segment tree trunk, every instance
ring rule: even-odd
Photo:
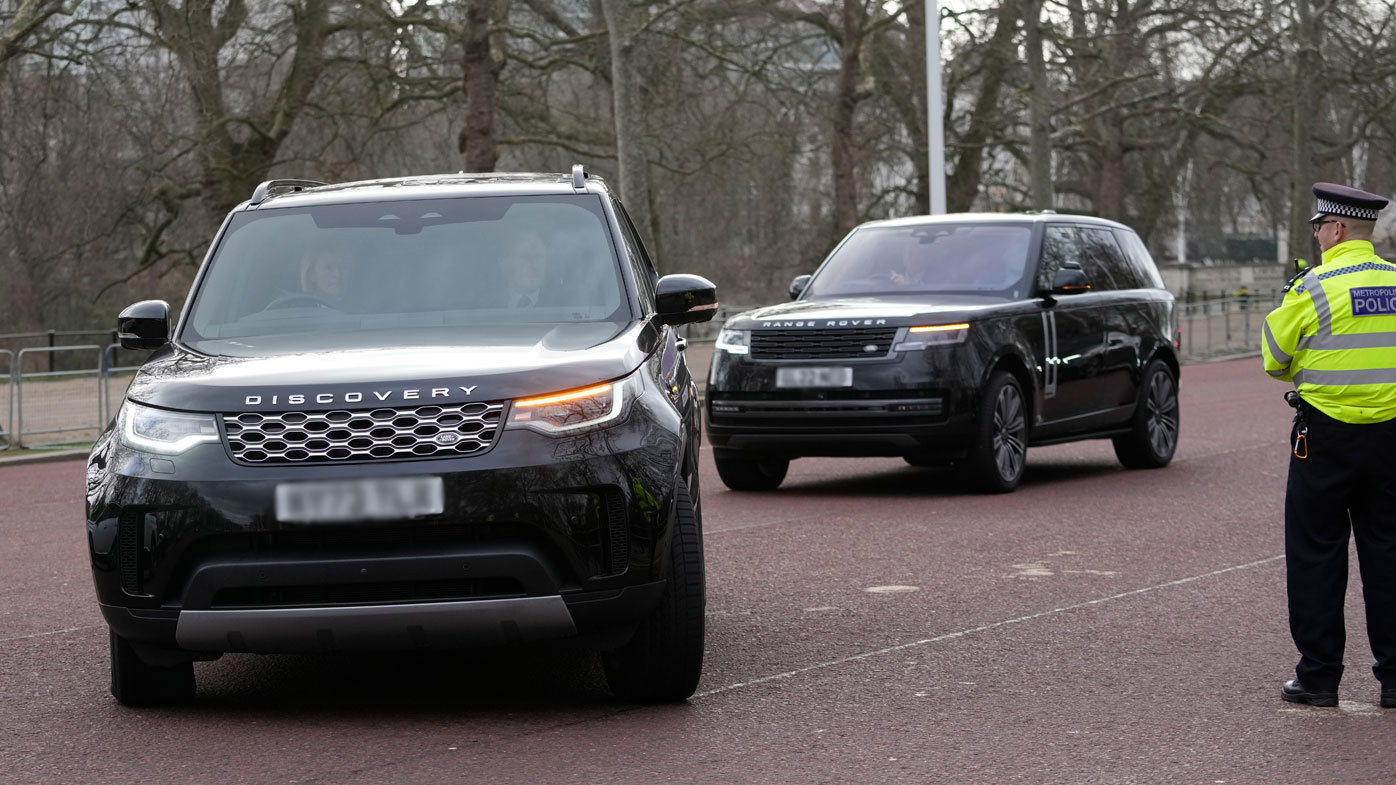
[[[1290,253],[1311,263],[1318,263],[1318,247],[1308,224],[1314,202],[1311,190],[1314,177],[1313,154],[1314,119],[1320,108],[1321,97],[1315,88],[1321,77],[1322,64],[1321,57],[1322,34],[1321,21],[1313,15],[1309,0],[1295,0],[1295,55],[1293,59],[1292,86],[1294,103],[1291,170],[1292,174],[1289,231],[1289,245]]]
[[[1022,15],[1020,11],[1020,0],[1001,0],[997,15],[995,30],[985,48],[979,90],[968,129],[958,142],[960,150],[955,160],[954,171],[947,179],[946,192],[948,210],[954,213],[970,209],[979,190],[984,152],[992,134],[1003,126],[999,106],[1001,89],[1009,70],[1018,58],[1015,43],[1017,24]]]
[[[493,0],[467,0],[464,32],[463,76],[465,99],[464,123],[459,138],[459,148],[465,172],[493,172],[497,162],[495,131],[496,98],[499,70],[494,58],[490,29]]]
[[[644,111],[639,93],[642,82],[639,74],[635,19],[628,0],[600,0],[609,38],[614,121],[621,195],[627,211],[654,259],[656,267],[663,273],[663,267],[654,241],[656,234],[650,206],[650,192]]]
[[[1038,210],[1052,209],[1054,202],[1052,175],[1051,114],[1052,103],[1044,57],[1041,24],[1043,0],[1029,0],[1026,5],[1025,23],[1026,33],[1026,55],[1028,62],[1030,89],[1030,150],[1029,155],[1030,201],[1031,207]]]
[[[842,39],[840,67],[835,89],[832,123],[832,139],[833,219],[832,234],[835,242],[858,224],[858,205],[856,171],[856,140],[854,136],[854,120],[859,101],[858,86],[863,40],[864,11],[861,0],[846,0],[842,3],[841,28]]]

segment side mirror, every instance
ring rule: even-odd
[[[812,277],[811,275],[799,275],[793,279],[789,287],[789,294],[792,300],[799,298],[808,285]]]
[[[123,310],[118,317],[118,339],[122,348],[136,350],[152,350],[160,348],[169,342],[169,307],[167,302],[160,300],[149,300],[136,303]]]
[[[1063,295],[1076,294],[1091,290],[1090,280],[1077,262],[1064,262],[1060,268],[1055,273],[1050,293]]]
[[[716,288],[712,282],[700,276],[685,274],[672,274],[660,278],[656,287],[656,318],[659,323],[669,325],[704,322],[709,321],[715,314],[718,307]]]

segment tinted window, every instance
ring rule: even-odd
[[[628,215],[619,202],[612,201],[612,204],[619,219],[622,231],[622,236],[632,267],[635,279],[640,289],[643,307],[647,313],[653,311],[656,295],[657,274]]]
[[[1143,242],[1135,232],[1127,230],[1116,229],[1115,234],[1125,253],[1128,262],[1134,270],[1137,277],[1144,282],[1142,286],[1149,288],[1164,288],[1163,280],[1152,258]]]
[[[1085,251],[1082,264],[1092,283],[1092,288],[1098,290],[1140,288],[1144,284],[1136,279],[1132,267],[1127,264],[1121,251],[1109,229],[1090,227],[1079,227]]]
[[[1050,290],[1056,273],[1064,263],[1069,262],[1084,266],[1080,244],[1074,226],[1057,224],[1047,226],[1044,231],[1040,262],[1038,270],[1038,285],[1041,290],[1046,291]]]
[[[1031,227],[1026,224],[961,224],[937,223],[907,226],[863,228],[855,231],[838,247],[813,278],[804,297],[937,292],[983,293],[1019,299],[1025,295]]]
[[[521,333],[544,333],[563,324],[628,322],[631,315],[599,197],[486,197],[377,202],[266,209],[235,214],[196,294],[181,340],[211,354],[261,355],[342,348],[489,343],[488,337],[463,338],[462,327],[520,327],[510,341],[529,340]]]

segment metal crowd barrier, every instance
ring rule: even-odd
[[[1181,353],[1185,359],[1196,359],[1248,352],[1258,351],[1264,316],[1278,304],[1279,296],[1276,292],[1253,293],[1249,292],[1189,302],[1179,301],[1176,305],[1182,336]]]
[[[101,393],[103,383],[101,369],[102,347],[95,345],[80,345],[78,346],[44,347],[21,349],[15,357],[11,375],[15,405],[14,438],[19,446],[25,447],[25,437],[59,433],[100,430],[102,426],[103,403]],[[95,422],[63,425],[58,427],[45,427],[26,430],[24,426],[24,382],[26,378],[33,380],[83,376],[94,375],[98,394]],[[48,354],[62,351],[89,351],[96,352],[97,365],[92,368],[72,371],[50,371],[24,374],[24,358],[30,354]],[[50,354],[50,367],[52,367],[52,354]]]
[[[114,417],[120,404],[114,405],[111,400],[112,382],[111,377],[113,373],[136,372],[141,366],[111,366],[112,351],[122,348],[119,343],[112,343],[103,349],[99,377],[99,419],[104,425]]]
[[[5,420],[0,425],[0,450],[8,449],[12,442],[12,433],[10,429],[14,421],[14,392],[16,385],[14,381],[17,367],[12,350],[0,349],[0,355],[6,359],[6,377],[9,377],[5,384],[6,394]]]

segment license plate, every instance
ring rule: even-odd
[[[852,367],[781,367],[776,369],[776,387],[852,387]]]
[[[413,518],[441,514],[444,510],[444,493],[442,479],[438,477],[412,477],[408,478],[385,478],[345,481],[281,484],[276,487],[276,517],[282,521],[305,522],[341,522]]]

